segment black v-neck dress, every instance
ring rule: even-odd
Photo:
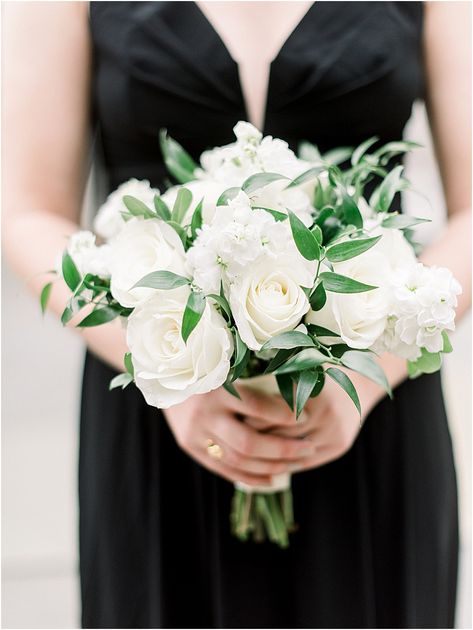
[[[444,628],[453,626],[457,565],[457,494],[451,444],[438,375],[425,376],[396,388],[394,401],[384,400],[373,410],[352,449],[337,461],[293,477],[296,517],[300,527],[287,551],[268,544],[241,543],[230,536],[229,513],[232,485],[202,468],[179,449],[161,413],[147,405],[137,388],[108,392],[113,371],[93,356],[87,355],[83,383],[79,467],[80,529],[80,563],[83,627],[92,628],[282,628]],[[196,157],[206,148],[231,142],[233,124],[247,117],[236,64],[197,4],[187,2],[91,2],[90,25],[93,48],[93,123],[99,139],[100,155],[111,190],[130,177],[146,178],[159,188],[168,177],[158,147],[158,132],[163,126]],[[285,43],[271,67],[264,133],[287,139],[293,148],[304,138],[325,150],[342,145],[355,145],[375,134],[384,142],[400,139],[414,100],[423,96],[424,82],[421,54],[423,6],[415,2],[328,2],[317,0]]]

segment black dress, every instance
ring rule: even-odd
[[[300,527],[287,551],[268,544],[241,543],[230,536],[229,513],[232,485],[205,470],[179,449],[160,411],[147,406],[137,388],[108,392],[113,371],[91,355],[87,355],[84,374],[79,457],[80,559],[83,628],[193,628],[197,627],[248,628],[444,628],[453,626],[457,567],[457,494],[451,443],[438,375],[425,376],[397,387],[393,401],[383,400],[371,414],[352,449],[337,461],[293,477],[296,517]],[[94,52],[93,117],[111,190],[130,177],[145,178],[161,188],[167,177],[158,145],[158,131],[163,126],[196,157],[206,148],[231,142],[233,124],[247,118],[235,62],[198,6],[189,2],[91,2],[90,25]],[[287,139],[293,148],[304,138],[325,150],[342,145],[355,145],[376,133],[382,142],[400,139],[414,99],[423,97],[424,81],[421,54],[423,5],[415,2],[328,2],[317,0],[287,40],[271,67],[264,133]]]

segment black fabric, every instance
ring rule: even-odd
[[[80,562],[83,628],[192,628],[196,627],[249,628],[453,628],[458,552],[456,486],[451,444],[438,375],[425,376],[397,387],[394,400],[384,399],[371,414],[352,449],[338,461],[293,477],[296,517],[300,527],[287,551],[268,545],[241,544],[230,536],[228,519],[232,486],[196,464],[179,449],[160,411],[147,407],[137,388],[108,392],[108,384],[115,372],[88,353],[84,371],[79,451]],[[145,178],[161,188],[167,177],[158,146],[159,128],[164,127],[197,158],[203,149],[232,141],[232,126],[247,117],[235,62],[199,8],[192,2],[91,2],[90,24],[94,55],[93,92],[93,123],[100,136],[110,191],[130,177]],[[383,142],[400,139],[414,100],[423,96],[424,84],[421,55],[423,6],[415,2],[328,2],[317,0],[295,29],[272,64],[264,132],[287,139],[294,148],[304,138],[325,150],[340,145],[354,145],[374,134]]]

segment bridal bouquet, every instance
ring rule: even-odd
[[[390,212],[395,195],[409,187],[401,166],[387,168],[392,158],[417,146],[410,142],[392,142],[373,150],[378,138],[371,138],[356,148],[340,148],[321,156],[316,147],[304,142],[297,157],[284,141],[263,135],[249,123],[240,122],[234,127],[236,142],[203,152],[198,166],[186,151],[163,131],[160,137],[165,164],[178,183],[162,194],[146,181],[129,180],[112,193],[98,212],[94,228],[102,243],[88,230],[72,235],[57,270],[73,293],[61,319],[65,324],[82,309],[88,310],[78,327],[101,325],[120,316],[126,324],[128,351],[124,358],[125,372],[112,380],[111,388],[136,383],[148,404],[163,409],[222,386],[238,397],[237,382],[278,394],[294,412],[295,422],[310,397],[318,397],[327,378],[336,382],[361,413],[357,392],[347,372],[354,370],[378,383],[391,395],[389,385],[375,355],[386,351],[406,359],[410,377],[439,370],[443,354],[451,351],[448,332],[453,330],[459,285],[447,268],[427,267],[416,259],[411,228],[425,220]],[[289,533],[294,527],[289,475],[275,477],[273,487],[256,488],[239,484],[235,490],[231,518],[233,532],[240,538],[269,539],[285,548]],[[41,303],[44,310],[51,287],[49,282],[42,291]],[[368,199],[363,195],[368,181],[375,185]]]

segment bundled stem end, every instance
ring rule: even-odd
[[[281,548],[287,548],[289,544],[289,534],[296,531],[297,527],[294,522],[292,496],[291,488],[272,494],[248,493],[236,488],[232,501],[232,507],[230,516],[232,532],[239,540],[246,541],[250,539],[254,542],[260,543],[266,540],[276,544]]]

